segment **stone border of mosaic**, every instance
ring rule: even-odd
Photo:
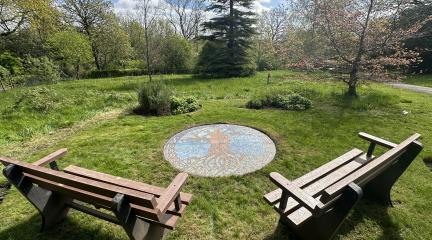
[[[172,166],[179,170],[198,176],[213,177],[242,175],[256,171],[264,167],[274,159],[276,152],[276,146],[272,139],[264,133],[254,128],[239,125],[229,124],[208,124],[194,127],[181,131],[168,140],[164,147],[164,156],[166,160],[170,162]]]

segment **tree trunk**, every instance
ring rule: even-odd
[[[80,77],[80,66],[78,62],[76,65],[76,77],[79,81]]]
[[[357,96],[357,93],[356,88],[358,84],[358,72],[361,62],[361,60],[365,50],[364,43],[366,35],[368,29],[368,25],[370,17],[370,15],[374,6],[374,0],[370,0],[370,4],[369,5],[367,14],[360,37],[360,39],[356,56],[353,62],[352,61],[352,66],[350,74],[350,78],[348,82],[348,86],[349,88],[347,94],[350,96]]]
[[[91,44],[92,52],[93,56],[97,70],[101,70],[101,67],[98,56],[98,52],[96,47],[93,43]]]
[[[229,25],[228,42],[228,47],[230,51],[231,60],[233,59],[234,53],[233,49],[234,47],[234,0],[230,0],[230,13],[229,11],[230,17]]]
[[[152,80],[152,71],[150,61],[150,49],[149,42],[148,29],[146,29],[145,32],[146,51],[146,61],[147,69],[150,83]]]
[[[4,92],[5,90],[6,92],[6,90],[2,81],[0,77],[0,84]]]

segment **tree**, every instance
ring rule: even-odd
[[[397,28],[398,21],[397,20],[402,10],[408,7],[411,4],[405,0],[329,0],[327,1],[314,1],[314,21],[313,25],[317,26],[327,39],[336,56],[341,63],[350,66],[350,75],[348,79],[343,80],[348,86],[348,95],[353,96],[357,96],[357,87],[360,81],[359,73],[362,69],[372,73],[384,73],[386,68],[391,66],[398,67],[408,65],[413,61],[417,61],[417,55],[413,52],[406,49],[402,46],[402,41],[410,36],[414,28],[406,29]]]
[[[53,0],[0,0],[0,36],[4,37],[12,34],[26,25],[38,27],[39,30],[45,30],[41,26],[43,25],[48,30],[48,23],[52,24],[55,19],[56,10],[53,6]]]
[[[189,71],[191,69],[192,49],[191,45],[186,39],[179,35],[173,33],[173,35],[166,37],[162,48],[161,49],[161,53],[163,57],[163,66],[167,72],[174,73],[180,73]]]
[[[126,62],[130,59],[132,51],[131,45],[127,34],[119,23],[115,16],[110,16],[107,20],[105,24],[99,27],[95,32],[94,41],[95,39],[95,46],[97,50],[98,54],[98,61],[101,69],[107,70],[108,69],[114,69],[120,66],[125,66]]]
[[[166,14],[167,18],[172,25],[176,32],[181,34],[186,40],[191,40],[197,37],[199,32],[199,28],[205,17],[204,11],[205,7],[205,0],[165,0],[167,6],[166,10]]]
[[[139,22],[144,29],[144,40],[145,46],[144,57],[146,64],[148,75],[151,82],[154,69],[153,67],[154,63],[155,54],[153,54],[156,47],[159,43],[155,41],[155,32],[154,30],[157,24],[158,18],[157,20],[158,8],[154,4],[152,0],[138,0],[137,5],[137,18]]]
[[[289,15],[285,6],[284,5],[280,5],[267,11],[263,12],[260,17],[261,26],[263,27],[260,32],[263,34],[267,35],[268,39],[270,39],[272,44],[282,40],[283,36],[287,31]]]
[[[72,30],[73,31],[65,31],[59,32],[53,35],[49,40],[49,45],[53,48],[55,52],[55,56],[60,58],[60,61],[65,65],[70,65],[74,66],[75,74],[76,78],[80,80],[80,74],[82,66],[92,62],[92,55],[90,43],[87,37],[80,33]]]
[[[102,69],[99,60],[95,37],[95,32],[100,26],[104,25],[108,14],[112,11],[111,8],[111,1],[107,0],[64,0],[61,5],[61,7],[63,10],[67,21],[72,25],[76,25],[90,38],[93,56],[97,69],[100,70]]]
[[[251,10],[253,3],[251,0],[213,0],[211,4],[206,10],[213,11],[218,15],[202,25],[205,32],[210,32],[210,35],[202,37],[209,41],[204,48],[198,64],[198,70],[203,74],[226,77],[237,76],[245,76],[253,74],[256,68],[251,61],[250,53],[251,45],[251,37],[255,34],[255,30],[253,26],[256,22],[254,17],[255,15]],[[209,55],[213,55],[213,59],[208,58]],[[210,60],[213,65],[208,65]]]

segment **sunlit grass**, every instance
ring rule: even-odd
[[[291,180],[356,147],[366,150],[367,144],[355,135],[361,130],[397,142],[415,132],[421,133],[425,148],[420,157],[416,159],[393,189],[392,196],[397,203],[395,207],[388,209],[363,201],[342,225],[338,238],[343,239],[429,239],[432,234],[432,206],[430,202],[432,195],[432,172],[423,164],[422,157],[432,156],[432,129],[430,125],[432,117],[432,96],[396,89],[379,84],[365,84],[359,90],[360,96],[357,100],[344,97],[345,85],[334,81],[323,73],[313,74],[285,71],[272,72],[271,84],[267,84],[267,73],[261,73],[251,78],[233,79],[197,79],[187,75],[158,76],[155,80],[163,80],[175,87],[178,93],[197,96],[203,106],[201,110],[189,114],[159,117],[145,117],[129,114],[130,110],[136,103],[135,89],[148,79],[142,77],[73,81],[47,86],[60,96],[60,108],[46,113],[38,113],[26,108],[6,116],[5,111],[11,107],[24,89],[19,89],[0,95],[0,125],[0,155],[7,155],[33,161],[58,148],[67,147],[70,153],[58,163],[62,169],[71,164],[153,184],[166,186],[178,171],[163,159],[162,149],[165,142],[174,134],[188,127],[201,124],[225,122],[250,126],[263,130],[275,140],[277,147],[276,159],[261,170],[239,177],[209,178],[191,176],[184,190],[193,193],[195,198],[176,230],[171,233],[169,239],[287,239],[283,232],[275,232],[278,214],[262,200],[262,195],[275,188],[268,179],[268,173],[276,170]],[[0,206],[0,239],[126,239],[124,232],[118,227],[77,212],[70,214],[67,221],[54,230],[44,233],[38,233],[40,221],[35,210],[13,187]],[[292,112],[273,109],[253,110],[243,107],[250,98],[271,88],[294,91],[312,100],[312,109],[302,112]],[[80,123],[95,116],[99,118],[78,127]],[[31,134],[19,135],[26,128],[32,128]],[[100,117],[103,112],[113,112],[115,108],[115,114]]]

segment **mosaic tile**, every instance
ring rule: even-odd
[[[214,124],[195,127],[183,131],[173,136],[164,146],[164,156],[175,168],[193,175],[213,177],[222,176],[243,175],[260,169],[273,160],[276,153],[276,148],[274,142],[265,134],[255,129],[243,126],[226,124]]]

